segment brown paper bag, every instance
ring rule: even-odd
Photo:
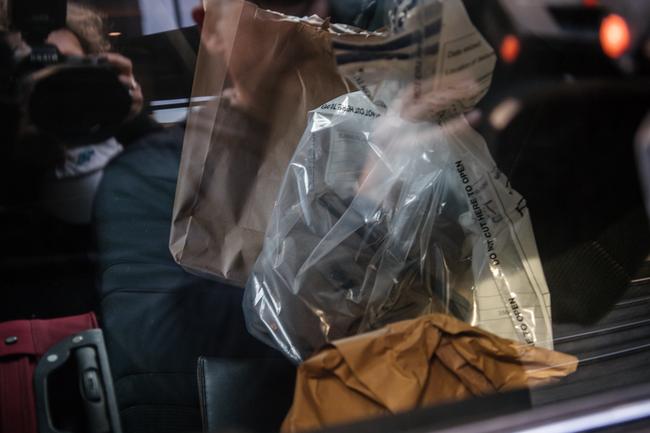
[[[402,412],[413,409],[483,395],[543,384],[573,373],[577,367],[577,359],[573,356],[504,339],[446,315],[434,314],[413,320],[398,322],[373,332],[337,341],[301,365],[298,371],[293,405],[282,426],[282,432],[305,431],[377,416]]]
[[[188,270],[243,286],[262,247],[264,235],[283,176],[306,125],[308,111],[350,90],[343,78],[338,74],[328,32],[311,25],[268,11],[262,10],[248,2],[213,0],[206,2],[206,10],[192,98],[214,97],[208,104],[192,112],[188,118],[175,200],[169,249],[176,261]]]

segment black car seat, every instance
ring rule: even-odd
[[[172,128],[148,135],[133,143],[107,168],[96,199],[95,222],[100,273],[100,320],[105,336],[123,427],[126,432],[156,432],[201,431],[201,421],[196,373],[198,358],[202,356],[225,359],[232,368],[221,375],[229,383],[239,380],[237,374],[247,370],[237,367],[238,358],[247,366],[252,360],[274,359],[273,364],[280,366],[268,374],[284,375],[288,384],[294,383],[294,370],[278,352],[263,345],[247,333],[241,308],[242,289],[204,279],[187,273],[174,262],[168,248],[171,219],[183,133],[182,128]],[[248,404],[275,407],[280,414],[288,410],[291,394],[279,392],[270,398],[250,396]],[[249,413],[240,409],[239,414]]]

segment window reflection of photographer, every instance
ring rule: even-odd
[[[43,28],[15,22],[17,14],[29,9],[23,4],[8,4],[8,0],[0,0],[0,30],[5,30],[5,42],[13,52],[13,62],[10,80],[14,86],[2,97],[15,99],[18,121],[14,133],[2,130],[10,181],[14,184],[9,193],[11,202],[24,204],[36,201],[49,213],[67,222],[77,224],[90,222],[93,198],[102,176],[103,167],[122,151],[122,146],[114,136],[118,131],[118,126],[133,121],[143,108],[143,98],[141,90],[133,75],[131,60],[111,51],[101,16],[91,9],[74,3],[67,3],[67,10],[59,1],[60,9],[52,8],[52,31],[45,35],[37,35]],[[36,64],[40,59],[33,53],[54,48],[59,56],[52,64]],[[66,21],[58,23],[55,15],[62,10]],[[111,83],[116,98],[107,93]]]

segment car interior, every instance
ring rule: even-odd
[[[242,308],[243,290],[230,282],[188,272],[176,262],[168,247],[187,117],[210,102],[212,97],[192,92],[202,37],[195,10],[202,2],[186,0],[79,0],[102,14],[112,50],[132,60],[133,72],[145,98],[143,113],[116,134],[124,150],[104,167],[93,203],[92,220],[82,224],[66,222],[42,209],[50,198],[40,193],[35,173],[4,165],[0,200],[0,276],[0,346],[0,389],[10,382],[1,362],[13,359],[11,329],[1,324],[94,314],[101,335],[80,333],[86,325],[70,331],[96,351],[86,357],[70,338],[29,359],[36,366],[35,387],[37,431],[140,433],[210,432],[279,432],[294,399],[297,366],[280,352],[250,335]],[[647,431],[650,423],[650,233],[644,177],[649,167],[642,155],[650,143],[650,2],[643,0],[547,0],[531,2],[512,0],[461,0],[475,26],[496,52],[497,62],[490,91],[467,116],[472,126],[484,137],[496,166],[525,199],[520,205],[530,213],[541,264],[550,290],[555,350],[579,358],[576,372],[548,386],[489,395],[333,427],[332,431],[476,432],[519,431]],[[382,27],[388,0],[325,0],[331,21],[374,31]],[[620,17],[628,38],[620,51],[608,46],[606,19]],[[16,119],[5,95],[0,122],[4,141],[10,144]],[[262,9],[300,11],[302,0],[259,0]],[[45,154],[41,142],[26,151],[35,159]],[[53,353],[69,362],[64,369],[58,359],[42,366]],[[20,417],[1,410],[8,402],[0,398],[0,417]],[[608,412],[617,407],[629,408],[627,412]],[[5,145],[3,160],[12,160]]]

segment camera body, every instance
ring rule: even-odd
[[[71,145],[101,141],[115,134],[128,116],[132,101],[128,89],[119,81],[117,71],[104,60],[91,56],[78,57],[62,55],[55,46],[46,43],[49,34],[57,29],[66,28],[67,0],[8,0],[8,9],[11,25],[11,32],[5,33],[0,42],[0,54],[3,60],[0,75],[3,80],[2,97],[6,106],[13,106],[21,120],[20,128],[35,131],[49,138]],[[16,45],[17,33],[24,43]],[[20,136],[21,130],[14,134]]]

